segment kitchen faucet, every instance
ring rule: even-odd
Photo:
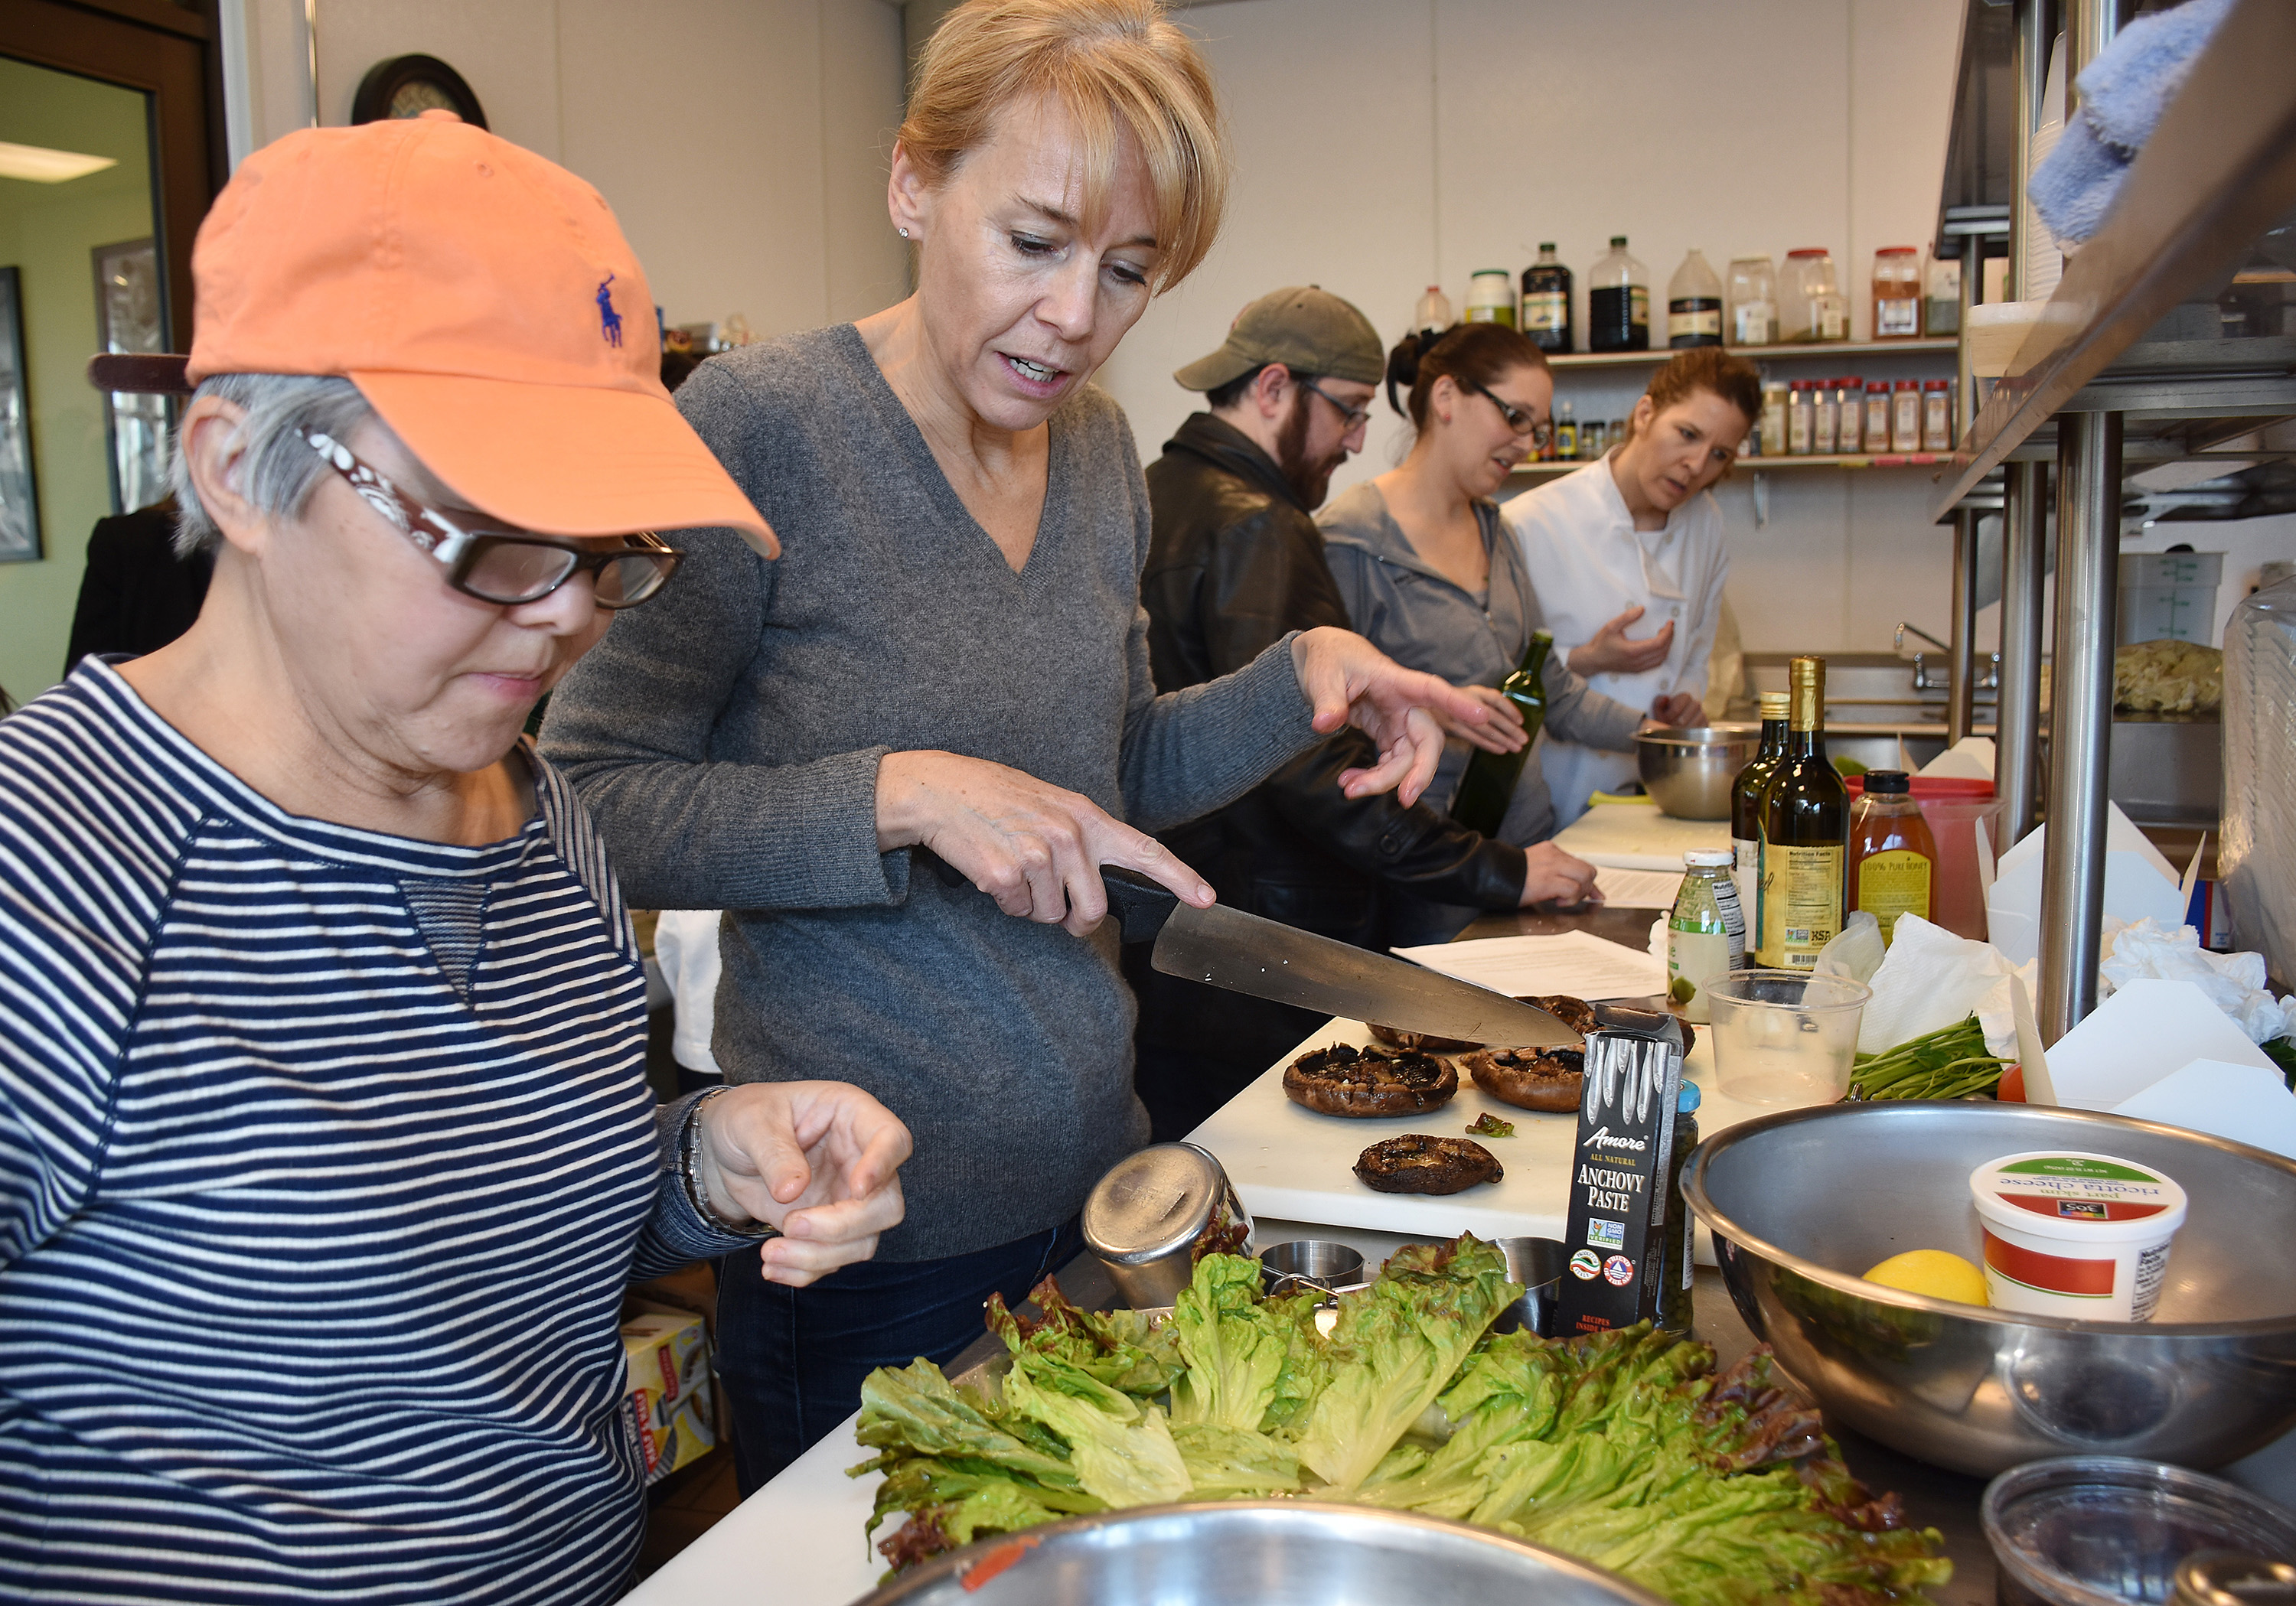
[[[1927,669],[1925,652],[1916,651],[1912,655],[1913,673],[1912,688],[1916,693],[1949,689],[1947,678],[1931,679]],[[1901,656],[1905,652],[1906,635],[1910,632],[1949,656],[1951,645],[1909,622],[1902,621],[1896,626],[1893,635],[1893,646]],[[1989,655],[1989,669],[1975,681],[1972,691],[1998,691],[2001,656],[1997,651]]]

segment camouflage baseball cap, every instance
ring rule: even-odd
[[[1294,373],[1376,385],[1386,376],[1385,348],[1376,330],[1360,310],[1343,299],[1312,285],[1281,289],[1248,305],[1236,317],[1219,348],[1176,372],[1175,380],[1186,389],[1201,392],[1214,389],[1267,364],[1281,364]]]

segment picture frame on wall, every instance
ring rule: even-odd
[[[32,448],[20,292],[21,274],[18,266],[0,266],[0,562],[37,561],[43,556]]]
[[[109,354],[152,354],[167,350],[160,269],[153,238],[148,237],[92,248],[99,352]],[[110,392],[103,398],[111,511],[117,516],[157,504],[169,495],[168,451],[175,409],[173,397],[149,392]]]

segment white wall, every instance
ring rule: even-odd
[[[613,207],[670,322],[699,322],[742,312],[760,335],[805,328],[874,310],[906,293],[906,258],[885,216],[883,173],[901,109],[903,62],[900,12],[886,0],[317,0],[318,100],[324,123],[347,124],[359,79],[377,61],[414,52],[447,61],[472,84],[494,132],[562,163],[596,185]],[[243,39],[242,56],[226,68],[235,155],[308,123],[310,92],[302,0],[227,0],[226,43]]]
[[[1438,281],[1457,306],[1475,267],[1521,268],[1548,239],[1578,276],[1578,327],[1584,331],[1584,270],[1620,232],[1652,274],[1655,298],[1693,244],[1721,272],[1731,255],[1820,244],[1833,250],[1866,334],[1865,281],[1875,246],[1930,241],[1942,170],[1961,8],[1935,0],[1250,0],[1186,12],[1215,69],[1235,135],[1236,195],[1222,240],[1202,270],[1145,315],[1101,376],[1129,412],[1147,458],[1194,405],[1170,380],[1171,370],[1217,345],[1238,307],[1278,285],[1313,281],[1357,303],[1390,340],[1402,332],[1423,287]],[[1946,635],[1951,534],[1928,524],[1926,472],[1773,474],[1768,529],[1755,530],[1749,476],[1720,493],[1733,534],[1733,602],[1750,649],[1882,650],[1900,617]],[[1334,480],[1340,488],[1397,461],[1405,436],[1382,403],[1366,454]]]

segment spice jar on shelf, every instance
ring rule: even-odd
[[[1808,455],[1812,454],[1815,417],[1815,395],[1811,381],[1793,381],[1789,390],[1786,447],[1787,453],[1795,455]]]
[[[1472,275],[1464,308],[1464,322],[1496,322],[1513,329],[1516,324],[1514,283],[1512,273],[1504,269],[1476,270]]]
[[[1836,389],[1838,413],[1836,451],[1845,455],[1859,454],[1863,449],[1864,389],[1860,379],[1851,375],[1831,382]]]
[[[1833,381],[1811,381],[1813,418],[1810,451],[1814,455],[1833,455],[1838,451],[1840,406],[1838,391]]]
[[[1890,399],[1891,387],[1886,381],[1874,381],[1866,384],[1863,391],[1864,411],[1862,449],[1869,453],[1885,453],[1892,450]]]
[[[1787,422],[1789,387],[1784,381],[1765,381],[1762,387],[1763,413],[1759,430],[1759,455],[1772,456],[1785,455],[1788,449],[1788,425]]]
[[[1875,340],[1918,338],[1922,332],[1923,286],[1919,250],[1910,245],[1878,249],[1875,254],[1872,277],[1872,335]]]
[[[1772,258],[1766,254],[1732,258],[1727,276],[1727,334],[1730,344],[1742,347],[1771,345],[1778,340],[1777,282]]]
[[[1895,382],[1891,393],[1891,418],[1890,437],[1892,451],[1898,453],[1912,453],[1921,450],[1922,395],[1919,381],[1901,380]]]
[[[1839,290],[1834,264],[1828,251],[1815,247],[1790,250],[1781,291],[1780,338],[1786,342],[1841,341],[1849,333],[1848,303]]]
[[[1937,378],[1924,382],[1922,394],[1922,451],[1935,453],[1951,452],[1954,447],[1953,408],[1952,405],[1954,381]]]

